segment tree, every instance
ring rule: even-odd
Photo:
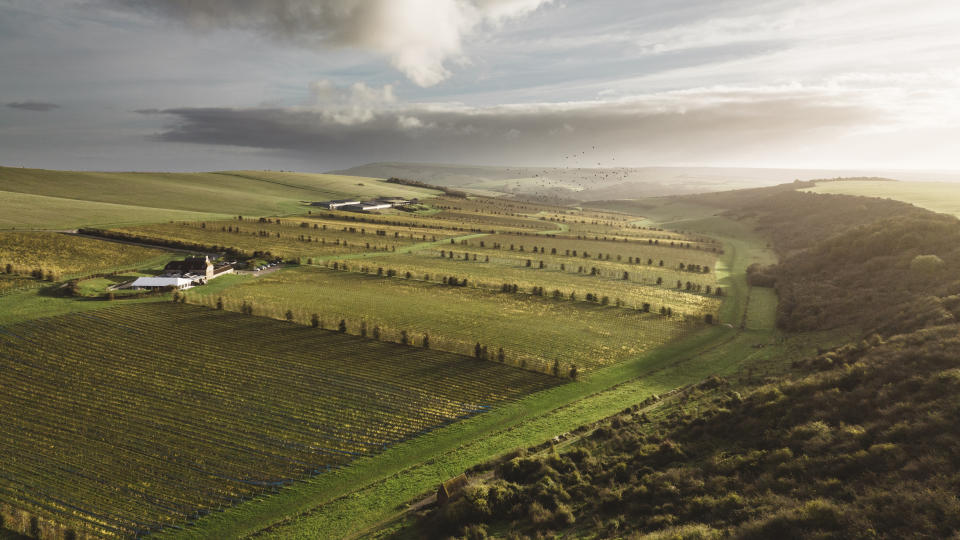
[[[347,329],[347,325],[345,320],[341,319],[338,326],[338,331],[341,333],[346,333]]]
[[[285,317],[288,322],[293,322],[294,318],[294,314],[292,310],[288,309],[285,314]]]
[[[311,317],[311,326],[314,328],[318,328],[321,326],[321,322],[320,318],[318,314],[314,313]]]

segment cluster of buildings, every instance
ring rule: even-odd
[[[153,277],[139,277],[125,288],[140,289],[161,289],[167,287],[181,290],[204,284],[210,280],[234,272],[234,263],[223,263],[216,266],[207,256],[202,257],[188,257],[180,261],[172,261],[165,266],[163,273]]]
[[[333,210],[339,210],[361,212],[365,212],[405,206],[416,203],[417,199],[409,200],[392,197],[382,197],[366,201],[354,200],[349,199],[318,202],[311,203],[311,206],[317,206]]]

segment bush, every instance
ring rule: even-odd
[[[917,255],[910,263],[910,267],[911,271],[926,275],[936,274],[942,270],[945,266],[944,262],[938,255]]]

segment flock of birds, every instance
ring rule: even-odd
[[[614,162],[605,166],[603,161],[597,161],[594,168],[592,164],[597,152],[597,146],[593,146],[588,150],[563,154],[564,165],[558,167],[538,169],[520,167],[505,169],[515,181],[508,181],[505,188],[519,194],[542,201],[555,201],[566,198],[577,193],[628,181],[632,170],[625,168],[616,168]],[[611,157],[610,161],[615,162],[616,157]],[[589,160],[590,164],[585,166],[584,162]],[[519,179],[533,179],[524,181]]]

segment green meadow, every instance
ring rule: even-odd
[[[191,173],[80,172],[0,167],[0,222],[0,228],[65,228],[161,222],[171,220],[197,220],[221,218],[239,215],[285,215],[304,212],[304,202],[353,197],[394,196],[408,198],[430,197],[439,192],[403,185],[391,184],[379,179],[334,175],[261,171],[242,171]]]
[[[816,186],[805,191],[824,194],[837,194],[891,199],[909,203],[935,212],[948,214],[960,217],[960,183],[934,182],[878,181],[844,180],[842,181],[823,181],[817,182]]]

